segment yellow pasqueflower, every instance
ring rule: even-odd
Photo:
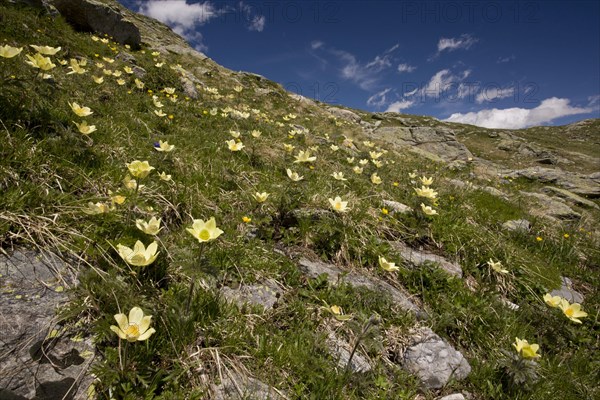
[[[509,272],[507,269],[503,268],[501,261],[494,262],[491,258],[487,263],[494,271],[499,273],[506,274]]]
[[[127,264],[135,266],[146,266],[152,264],[155,260],[160,252],[157,252],[158,246],[157,242],[154,241],[146,248],[142,242],[138,240],[135,244],[133,249],[120,244],[117,245],[117,249],[120,256]]]
[[[561,303],[567,300],[565,299],[560,296],[553,296],[549,293],[548,293],[543,296],[543,298],[544,302],[549,306],[555,308],[559,308]]]
[[[235,139],[237,139],[241,136],[241,132],[240,132],[236,130],[230,130],[229,132],[231,136]]]
[[[55,68],[57,65],[53,64],[49,57],[45,57],[39,53],[37,53],[33,56],[27,55],[25,56],[29,59],[24,62],[26,63],[34,68],[40,69],[46,71]]]
[[[113,204],[121,205],[125,202],[126,198],[125,196],[119,195],[114,195],[110,197]],[[109,193],[110,195],[110,192]]]
[[[408,174],[408,175],[410,179],[413,179],[417,177],[417,174],[413,172],[411,173]]]
[[[366,146],[371,148],[374,147],[375,144],[373,142],[369,141],[363,141],[363,144]]]
[[[186,229],[190,234],[200,242],[207,242],[215,239],[219,237],[223,232],[222,230],[216,227],[216,222],[214,217],[211,218],[205,222],[205,221],[201,219],[194,219],[193,222],[192,227]]]
[[[395,265],[395,263],[387,261],[384,257],[380,256],[379,255],[378,260],[379,266],[386,271],[391,272],[398,271],[399,267]]]
[[[125,66],[123,69],[125,73],[129,74],[133,74],[134,72],[132,68],[128,66]]]
[[[436,200],[437,196],[438,193],[429,187],[425,186],[420,187],[422,188],[414,188],[414,189],[418,196],[426,198]]]
[[[262,134],[263,133],[259,130],[252,130],[251,132],[251,136],[255,138],[259,138]]]
[[[428,178],[424,176],[420,178],[420,180],[423,186],[430,186],[433,182],[433,177],[430,177]]]
[[[157,219],[156,217],[153,217],[147,222],[141,219],[136,219],[136,227],[145,233],[153,236],[158,234],[162,228],[161,226],[161,218]]]
[[[127,163],[126,165],[130,173],[133,177],[142,179],[149,175],[150,172],[156,168],[150,166],[148,161],[135,160],[130,163]]]
[[[378,185],[382,183],[382,181],[380,177],[375,173],[373,173],[370,178],[371,182],[376,185]]]
[[[116,82],[118,85],[122,86],[126,84],[126,81],[123,79],[117,79]]]
[[[329,198],[328,200],[330,204],[332,209],[337,212],[343,213],[348,211],[351,209],[347,207],[348,202],[346,201],[342,201],[342,199],[338,196],[337,196],[333,199]]]
[[[111,325],[110,327],[111,331],[115,332],[120,338],[129,341],[127,342],[143,341],[148,339],[155,332],[155,328],[149,328],[150,326],[152,315],[145,316],[140,307],[133,307],[129,313],[129,317],[121,313],[114,315],[114,317],[118,324],[118,326]]]
[[[437,211],[431,207],[429,206],[424,205],[426,204],[421,203],[421,209],[425,215],[438,215]]]
[[[92,203],[94,202],[90,202],[87,204],[87,208],[84,209],[83,212],[90,215],[94,215],[99,214],[106,213],[110,211],[110,207],[106,204],[102,202]]]
[[[310,152],[308,150],[306,151],[299,151],[295,161],[294,162],[294,163],[307,162],[312,162],[316,160],[316,156],[310,156]]]
[[[363,168],[358,166],[354,166],[356,167],[352,167],[354,168],[352,169],[355,174],[362,174],[363,170]]]
[[[74,102],[69,104],[72,110],[77,116],[81,117],[85,117],[90,115],[94,113],[93,112],[89,107],[83,107],[78,104],[79,103]]]
[[[513,346],[520,355],[524,358],[538,358],[542,356],[536,353],[539,349],[539,344],[529,344],[527,340],[516,337]]]
[[[335,152],[339,150],[339,146],[332,144],[330,147],[331,150]]]
[[[160,141],[154,145],[155,150],[161,152],[171,152],[175,147],[174,145],[170,145],[167,141],[158,140]]]
[[[93,79],[96,84],[102,84],[104,81],[104,77],[100,76],[101,77],[92,76]]]
[[[241,141],[240,142],[236,142],[236,141],[232,139],[232,140],[225,141],[228,146],[229,150],[233,152],[238,151],[245,147]]]
[[[382,156],[383,154],[382,152],[370,151],[369,154],[372,160],[376,160]]]
[[[171,180],[171,176],[170,174],[166,174],[166,172],[162,171],[164,172],[159,173],[159,178],[164,181],[168,181],[167,182]]]
[[[135,78],[134,82],[137,88],[139,89],[143,89],[145,85],[145,83],[140,80],[141,79]]]
[[[12,58],[18,55],[22,52],[23,48],[22,47],[20,48],[14,47],[7,45],[3,45],[5,46],[0,46],[0,57],[7,58]]]
[[[156,109],[158,110],[154,110],[155,115],[159,116],[160,117],[164,117],[168,115],[161,110],[162,109]]]
[[[570,304],[567,300],[563,299],[563,301],[559,304],[559,308],[563,311],[564,315],[572,321],[580,324],[583,322],[578,318],[583,318],[589,315],[581,309],[581,305],[577,303]]]
[[[355,158],[353,157],[347,157],[346,159],[349,164],[352,164],[354,162]]]
[[[126,175],[122,182],[125,187],[126,188],[131,190],[136,189],[137,185],[137,181],[130,176],[131,175]],[[139,185],[139,189],[143,188],[145,186],[143,185]]]
[[[61,50],[61,47],[53,47],[47,46],[29,45],[40,54],[51,56],[56,54],[57,52]]]
[[[369,160],[367,159],[361,159],[359,162],[360,165],[364,166],[368,164]]]
[[[327,310],[333,315],[336,320],[341,321],[346,321],[351,319],[353,315],[350,315],[344,314],[342,308],[336,305],[331,305]]]
[[[379,160],[371,160],[371,161],[377,168],[381,168],[382,165],[383,167],[383,162]]]
[[[69,68],[71,71],[67,73],[67,75],[74,74],[83,74],[87,72],[87,70],[83,68],[80,64],[76,59],[72,58],[70,61],[70,65]]]
[[[289,153],[291,153],[295,147],[296,146],[294,146],[290,144],[284,144],[283,147],[284,145],[284,150]]]
[[[335,172],[331,175],[334,179],[342,181],[346,181],[348,179],[344,178],[343,172]]]
[[[289,178],[293,181],[299,181],[303,179],[303,176],[301,176],[296,172],[291,171],[291,169],[286,169],[287,174]]]
[[[266,201],[270,194],[269,194],[265,192],[259,193],[261,192],[257,192],[251,196],[259,203],[262,203]]]
[[[80,133],[84,134],[82,135],[87,135],[97,130],[96,126],[94,125],[88,125],[86,121],[84,121],[80,123],[73,121],[73,122],[77,127]]]

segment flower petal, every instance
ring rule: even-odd
[[[142,321],[144,314],[141,308],[137,307],[134,307],[130,310],[129,315],[129,323],[131,324],[135,324],[140,325]]]
[[[118,324],[120,329],[124,331],[127,328],[128,324],[128,320],[126,315],[121,313],[114,315],[114,317]]]
[[[147,340],[154,332],[155,334],[155,330],[154,328],[150,328],[142,334],[137,338],[138,341],[142,341]]]

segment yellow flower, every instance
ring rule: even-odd
[[[154,110],[154,112],[157,116],[162,117],[164,117],[168,115],[161,110],[159,108],[158,110]]]
[[[128,66],[125,66],[123,69],[125,73],[129,74],[133,74],[134,72],[132,68]]]
[[[373,173],[370,178],[372,183],[376,185],[378,185],[382,183],[382,181],[380,177],[375,173]]]
[[[86,121],[79,123],[73,121],[73,122],[77,127],[80,133],[87,135],[97,130],[95,125],[88,125]]]
[[[329,198],[328,200],[330,204],[332,209],[337,212],[343,213],[348,211],[351,209],[347,207],[348,202],[346,201],[342,201],[342,199],[338,196],[337,196],[333,199]]]
[[[537,236],[536,239],[536,241],[540,242],[543,241],[543,238],[539,236]]]
[[[372,160],[376,160],[384,154],[381,152],[370,151],[369,154]]]
[[[243,215],[242,220],[244,223],[248,223],[251,222],[251,218],[246,216],[244,216]]]
[[[571,236],[567,233],[566,233],[562,236],[565,238],[569,238]]]
[[[379,167],[383,166],[383,162],[382,162],[378,160],[371,160],[374,165],[378,168],[381,168]]]
[[[173,145],[171,145],[166,141],[159,140],[158,144],[155,144],[155,150],[159,151],[160,152],[170,152],[176,147]]]
[[[163,62],[159,63],[157,63],[154,65],[158,68],[162,68],[160,67],[164,66],[165,63]]]
[[[259,138],[262,134],[263,133],[259,130],[252,130],[251,133],[252,137],[257,138]]]
[[[426,186],[422,186],[421,188],[414,188],[414,189],[418,196],[427,198],[435,200],[436,198],[438,193],[436,192],[432,189]]]
[[[431,207],[429,206],[424,205],[426,204],[421,203],[421,205],[420,205],[423,212],[425,214],[429,216],[438,215],[437,211]]]
[[[290,144],[284,144],[283,147],[284,145],[284,150],[289,153],[291,153],[295,147],[296,146],[294,146]]]
[[[104,82],[104,78],[102,77],[100,77],[92,76],[93,79],[96,84],[102,84]]]
[[[126,199],[126,197],[121,195],[113,195],[115,196],[111,196],[111,202],[114,204],[120,205],[124,203]]]
[[[368,147],[372,147],[370,148],[374,147],[375,144],[373,142],[369,141],[363,141],[363,144]]]
[[[222,230],[216,227],[216,222],[214,217],[211,217],[207,222],[201,219],[195,220],[194,218],[193,223],[191,228],[187,228],[187,231],[195,238],[200,242],[207,242],[215,239],[219,237],[223,232]]]
[[[39,53],[45,55],[51,56],[56,54],[57,52],[61,50],[61,47],[56,47],[56,48],[48,46],[44,46],[30,45],[30,47],[31,47]]]
[[[125,164],[133,177],[142,179],[149,175],[150,172],[156,168],[149,165],[148,161],[143,161],[135,160],[130,163]]]
[[[536,358],[541,357],[537,352],[539,348],[539,344],[529,344],[527,340],[516,337],[513,346],[520,355],[524,358]]]
[[[238,93],[242,91],[243,89],[243,87],[239,85],[234,86],[234,91],[238,92]]]
[[[109,76],[113,75],[113,71],[108,69],[103,69],[103,74]]]
[[[552,295],[548,293],[543,296],[543,299],[548,306],[555,308],[559,308],[561,303],[567,300],[565,300],[565,299],[560,296],[552,296]]]
[[[134,82],[137,88],[139,89],[143,89],[145,85],[144,82],[143,82],[137,78],[135,78]]]
[[[175,92],[175,88],[169,87],[165,87],[164,89],[163,87],[163,92],[168,93],[166,94],[173,95]]]
[[[353,167],[353,172],[356,174],[362,174],[363,170],[364,169],[358,166],[354,166],[356,167]]]
[[[390,214],[389,213],[388,209],[384,208],[381,209],[382,214],[386,215]]]
[[[110,64],[114,63],[115,60],[111,58],[106,57],[102,57],[103,61],[104,61]]]
[[[231,136],[235,139],[238,139],[241,135],[241,133],[239,131],[235,130],[230,130],[229,132]]]
[[[364,166],[368,164],[369,160],[365,159],[361,159],[359,162],[360,165]]]
[[[386,271],[391,272],[398,271],[399,267],[395,265],[395,263],[387,261],[384,257],[380,256],[378,258],[378,262],[381,268],[385,270]]]
[[[162,228],[160,227],[161,219],[156,219],[156,217],[153,217],[147,222],[141,219],[136,219],[136,227],[146,234],[153,235],[157,235]]]
[[[426,186],[430,186],[433,182],[433,177],[428,178],[424,176],[420,178],[422,185]]]
[[[559,307],[563,312],[567,318],[576,323],[583,323],[578,319],[588,316],[587,312],[581,311],[581,305],[577,303],[569,304],[569,302],[563,299],[559,305]]]
[[[343,314],[343,310],[339,306],[335,305],[333,305],[328,308],[329,312],[333,315],[336,320],[341,321],[346,321],[352,318],[352,315],[349,315]]]
[[[160,52],[156,51],[155,51],[150,54],[154,57],[158,57],[160,54]]]
[[[303,176],[301,176],[296,172],[291,171],[290,169],[286,169],[287,174],[289,178],[293,181],[299,181],[303,179]]]
[[[70,60],[70,64],[69,69],[71,69],[71,71],[67,73],[67,75],[74,74],[74,73],[79,74],[83,74],[88,71],[84,69],[76,59],[72,58]]]
[[[503,268],[502,264],[500,261],[496,262],[494,262],[491,258],[487,263],[494,271],[500,273],[505,274],[509,272],[507,269]]]
[[[40,53],[36,53],[34,56],[26,55],[29,61],[24,61],[26,63],[34,68],[40,69],[46,71],[57,66],[51,62],[50,58],[42,56]]]
[[[164,173],[166,172],[162,172],[160,173],[159,174],[159,178],[164,181],[168,181],[167,182],[171,180],[171,175],[169,174]]]
[[[352,164],[354,162],[355,158],[353,157],[350,157],[346,158],[346,159],[349,164]]]
[[[7,45],[3,45],[5,46],[0,46],[0,57],[7,58],[12,58],[20,54],[23,49],[22,47],[20,48],[14,47]]]
[[[294,162],[294,163],[307,162],[312,162],[316,160],[316,156],[310,156],[310,152],[308,150],[306,151],[299,151],[295,161]]]
[[[398,187],[399,186],[399,182],[393,182],[393,186]]]
[[[122,86],[126,84],[126,81],[123,79],[117,79],[116,81],[118,85]]]
[[[119,338],[129,341],[127,342],[143,341],[148,339],[155,332],[155,328],[149,328],[152,316],[145,316],[142,310],[138,307],[133,307],[129,313],[129,318],[124,314],[116,314],[114,317],[118,324],[118,326],[111,325],[110,329],[117,334]]]
[[[89,202],[86,209],[83,210],[85,214],[94,215],[99,214],[106,213],[110,211],[110,207],[107,204],[100,202],[95,203]]]
[[[79,106],[79,104],[75,102],[69,104],[72,110],[77,116],[81,117],[85,117],[90,115],[94,113],[93,112],[89,107],[85,107]]]
[[[240,142],[236,142],[236,141],[232,139],[233,140],[226,141],[226,143],[228,146],[229,150],[233,152],[238,151],[245,147],[241,141]]]
[[[137,183],[138,182],[129,175],[126,175],[122,182],[123,182],[123,184],[126,188],[131,190],[136,189]],[[140,189],[145,186],[143,185],[139,185],[139,189]]]
[[[142,242],[138,240],[135,244],[133,249],[120,244],[117,245],[117,249],[120,256],[127,264],[135,266],[146,266],[152,264],[155,260],[160,252],[157,252],[158,246],[157,242],[154,241],[146,248]]]
[[[259,203],[262,203],[266,201],[270,194],[263,192],[262,193],[256,192],[257,193],[253,194],[253,198]]]
[[[342,181],[346,181],[347,179],[343,177],[343,172],[335,172],[331,175],[334,179]]]
[[[164,106],[162,102],[160,102],[159,98],[155,95],[153,95],[152,98],[153,102],[155,107],[160,108],[162,108]]]
[[[339,146],[332,144],[330,147],[331,150],[335,152],[339,150]]]

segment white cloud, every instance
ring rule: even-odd
[[[417,69],[416,68],[416,67],[406,63],[403,63],[399,64],[397,69],[399,73],[401,73],[405,72],[410,73]]]
[[[509,55],[511,56],[503,57],[499,57],[497,61],[497,63],[506,63],[512,61],[516,59],[516,56],[514,55]]]
[[[196,42],[196,48],[202,51],[208,49],[201,41],[203,36],[197,30],[198,27],[206,23],[210,20],[220,15],[220,11],[215,8],[210,2],[187,4],[185,0],[171,0],[167,1],[157,0],[150,0],[139,4],[138,12],[156,19],[170,26],[174,31],[188,40]]]
[[[518,129],[542,124],[550,122],[558,118],[572,115],[583,114],[593,112],[593,108],[572,107],[569,99],[552,97],[544,100],[536,107],[531,109],[517,108],[518,107],[503,109],[484,109],[477,112],[461,113],[455,113],[443,121],[470,124],[487,128]]]
[[[324,42],[318,40],[314,40],[316,41],[311,42],[311,49],[315,50],[321,48],[324,44]]]
[[[262,16],[255,16],[251,22],[249,27],[247,28],[251,31],[255,31],[262,32],[265,26],[265,22],[266,20],[265,16],[260,15]]]
[[[384,106],[387,102],[387,100],[386,95],[393,89],[389,88],[387,88],[375,94],[368,98],[367,103],[367,105],[376,107],[380,107]]]
[[[445,50],[449,51],[453,51],[459,49],[468,49],[479,40],[468,34],[464,34],[457,38],[440,38],[438,45],[438,54]]]
[[[390,104],[386,110],[386,112],[399,112],[404,109],[410,108],[414,103],[414,101],[408,100],[400,100],[402,101],[397,101]]]
[[[381,57],[378,54],[373,60],[364,66],[368,69],[372,69],[380,71],[381,70],[391,66],[391,63],[388,55]]]
[[[509,97],[514,95],[515,90],[514,87],[503,88],[495,87],[489,87],[484,89],[478,93],[475,99],[478,104],[485,102],[490,102],[495,100]]]
[[[589,96],[587,99],[589,103],[588,102],[588,106],[600,105],[600,95],[592,95],[594,96]]]
[[[385,54],[388,54],[394,51],[399,48],[400,45],[399,44],[395,44],[395,45],[385,51]]]

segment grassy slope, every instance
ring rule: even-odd
[[[161,55],[164,66],[157,69],[150,50],[131,53],[146,71],[144,91],[136,89],[131,76],[123,87],[111,75],[99,86],[90,77],[102,73],[93,63],[127,50],[117,44],[94,42],[89,34],[75,33],[63,20],[39,16],[33,11],[1,5],[0,42],[21,46],[39,44],[63,47],[55,59],[77,57],[88,58],[87,74],[66,75],[67,67],[53,69],[54,82],[40,80],[24,61],[24,53],[13,59],[1,59],[0,121],[0,243],[3,248],[36,244],[64,254],[74,252],[83,258],[81,285],[71,290],[75,300],[62,315],[74,330],[93,335],[103,360],[96,365],[97,393],[106,398],[110,389],[116,397],[202,398],[205,378],[216,378],[219,364],[242,365],[259,378],[287,392],[292,398],[414,398],[419,382],[382,358],[390,352],[394,336],[404,337],[416,321],[378,294],[303,278],[293,263],[272,250],[281,243],[403,286],[423,302],[433,318],[426,323],[462,351],[474,367],[468,380],[453,384],[443,392],[466,390],[481,398],[549,398],[577,399],[598,397],[599,248],[579,226],[560,227],[528,217],[525,208],[479,191],[463,191],[444,184],[444,178],[468,178],[468,172],[455,172],[392,149],[382,159],[388,163],[378,170],[370,164],[362,175],[354,175],[346,157],[367,158],[369,149],[357,139],[357,153],[342,146],[343,135],[360,138],[360,128],[331,118],[317,109],[292,102],[277,85],[224,71],[207,60],[203,66],[213,72],[199,77],[206,86],[219,89],[221,99],[203,90],[198,101],[183,98],[175,64],[194,70],[189,57]],[[382,318],[380,342],[387,350],[368,349],[377,366],[371,374],[349,377],[336,369],[334,360],[323,350],[327,327],[352,337],[349,326],[335,322],[321,308],[324,302],[339,305],[359,319],[378,313]],[[396,274],[385,273],[377,265],[378,255],[399,261],[384,239],[404,239],[461,262],[467,282],[449,278],[433,268],[402,269]],[[271,277],[285,288],[279,307],[268,313],[244,313],[223,301],[216,287],[259,282]],[[541,344],[541,381],[527,392],[522,385],[511,385],[500,364],[516,336]],[[139,306],[152,316],[156,332],[148,342],[128,346],[129,369],[120,370],[116,337],[109,329],[115,313]],[[131,246],[138,238],[148,245],[153,239],[135,228],[134,219],[160,216],[165,226],[159,236],[160,256],[149,268],[129,268],[113,249],[119,243]],[[586,297],[585,308],[591,315],[577,326],[545,305],[540,296],[558,285],[559,274],[570,276]],[[439,192],[438,217],[426,219],[419,213],[392,216],[381,213],[383,199],[392,199],[417,207],[421,201],[414,194],[408,172],[435,177],[434,188]],[[127,162],[146,159],[157,169],[142,182],[146,186],[136,195],[122,187]],[[192,219],[213,217],[225,234],[202,248],[186,231]],[[328,208],[328,198],[338,195],[349,201],[350,213],[294,220],[287,217],[296,208]],[[109,201],[109,190],[128,196],[125,204],[106,214],[90,216],[82,212],[89,201]],[[90,107],[95,113],[85,119],[99,128],[87,138],[79,133],[72,121],[80,121],[68,107],[73,100]],[[317,146],[312,170],[305,164],[291,164],[294,158],[283,150],[283,143],[294,144],[297,150]],[[502,232],[500,223],[519,216],[534,220],[534,231],[527,235]],[[225,144],[231,129],[240,130],[246,149],[230,153]],[[172,120],[155,116],[149,89],[159,96]],[[501,260],[510,271],[508,277],[490,274],[487,259]],[[220,115],[226,106],[252,113],[246,120]],[[165,139],[177,147],[171,154],[157,153],[152,144]],[[305,126],[311,133],[288,138],[289,122]],[[521,307],[518,312],[509,311],[496,300],[498,292]],[[184,311],[191,280],[198,282],[190,312]],[[272,193],[267,202],[259,207],[250,195],[256,191]],[[301,182],[291,183],[284,170],[291,167],[305,177]],[[173,86],[180,97],[173,104],[160,89]],[[514,194],[526,182],[503,183],[501,189]],[[342,171],[349,180],[341,183],[329,176],[335,171]],[[168,171],[173,183],[158,180],[157,171]],[[384,182],[374,186],[368,178],[376,171]],[[273,94],[257,95],[255,88],[272,88]],[[121,69],[128,64],[118,60],[106,68]],[[257,140],[248,134],[253,128],[263,132]],[[290,111],[298,116],[291,122],[283,119]],[[331,144],[341,145],[337,153],[329,149]],[[250,225],[242,222],[243,215],[252,218]],[[238,83],[244,87],[240,94],[233,89]]]

